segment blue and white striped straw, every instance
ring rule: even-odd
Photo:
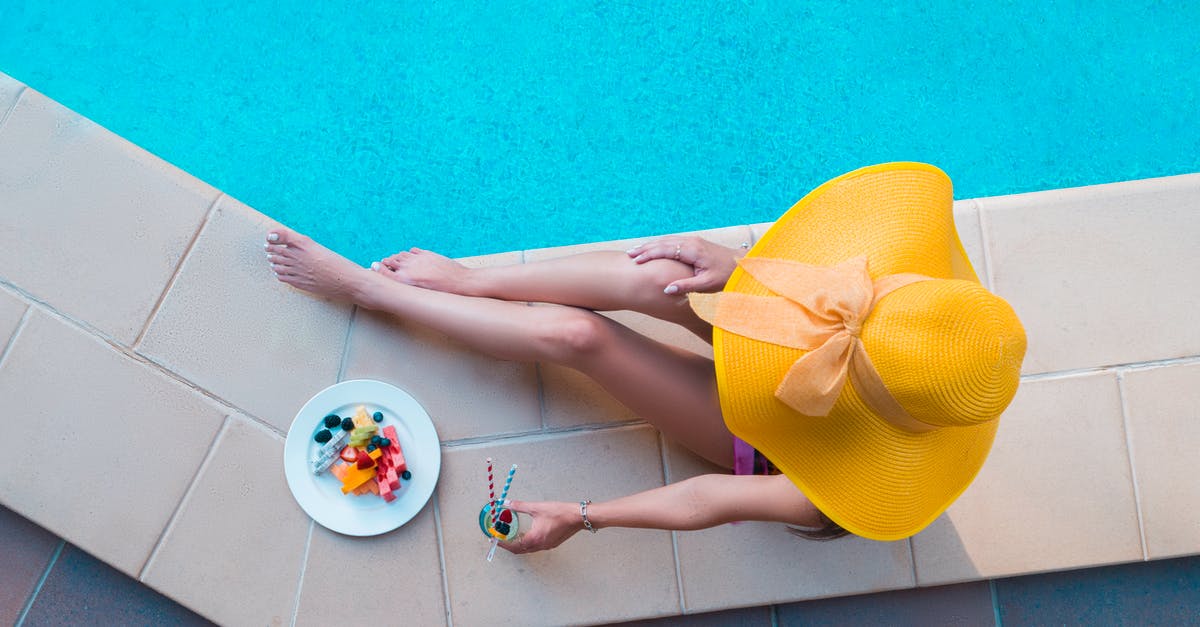
[[[493,505],[492,514],[492,526],[494,527],[498,519],[500,509],[503,505],[506,499],[514,475],[517,469],[517,464],[513,464],[508,472],[501,494],[499,501]]]

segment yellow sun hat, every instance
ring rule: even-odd
[[[730,431],[762,453],[829,518],[854,534],[877,540],[896,540],[914,535],[934,520],[965,490],[982,466],[993,442],[999,417],[1016,393],[1026,343],[1024,330],[1009,304],[982,287],[964,252],[953,221],[951,179],[935,166],[917,163],[890,163],[859,169],[826,182],[799,201],[773,225],[740,262],[721,294],[691,294],[692,309],[714,326],[714,356],[723,415]]]

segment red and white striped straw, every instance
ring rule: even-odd
[[[486,461],[487,463],[487,467],[489,490],[489,503],[495,503],[495,497],[493,475],[493,469],[492,458],[488,457]]]

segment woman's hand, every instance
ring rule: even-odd
[[[554,502],[526,502],[513,500],[508,507],[515,512],[527,514],[533,519],[530,528],[522,531],[517,539],[507,542],[502,542],[498,545],[515,554],[528,553],[555,548],[583,528],[581,513],[578,503]]]
[[[663,293],[670,294],[696,292],[715,292],[722,289],[736,266],[736,260],[745,254],[745,249],[733,249],[693,236],[669,236],[650,241],[626,251],[639,264],[655,259],[673,259],[693,266],[693,277],[675,281],[667,285]]]

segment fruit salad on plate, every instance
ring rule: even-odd
[[[359,405],[353,417],[342,417],[331,413],[324,418],[323,427],[317,431],[313,438],[318,445],[312,455],[310,466],[313,473],[318,475],[327,471],[340,481],[342,494],[363,495],[370,493],[392,503],[397,497],[396,493],[401,487],[401,479],[408,481],[412,475],[408,470],[394,425],[380,426],[385,416],[379,411],[369,414],[364,405]]]

